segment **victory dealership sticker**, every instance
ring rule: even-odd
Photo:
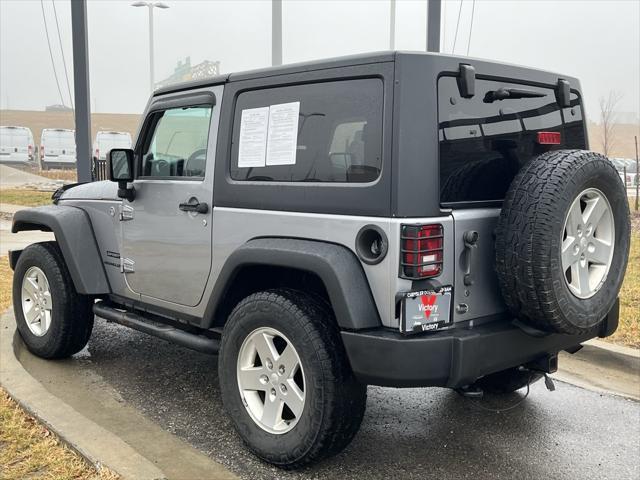
[[[450,311],[451,299],[451,287],[447,286],[432,290],[419,291],[406,293],[403,301],[401,319],[401,332],[413,333],[437,330],[451,325],[452,319]]]

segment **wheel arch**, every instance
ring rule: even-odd
[[[206,328],[218,327],[224,324],[228,315],[241,298],[260,290],[285,287],[303,289],[316,295],[328,303],[332,307],[339,328],[351,330],[380,327],[381,321],[363,268],[355,254],[343,246],[326,242],[289,238],[270,238],[252,239],[234,251],[227,259],[218,277],[206,308],[202,326]]]
[[[12,228],[12,232],[40,230],[54,233],[56,241],[59,246],[77,292],[81,294],[97,295],[110,293],[110,288],[89,216],[85,211],[77,207],[54,205],[49,205],[21,210],[14,214]],[[10,261],[13,269],[22,251],[13,251],[10,255]]]

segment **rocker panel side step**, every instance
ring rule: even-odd
[[[162,339],[202,353],[211,354],[217,354],[219,350],[220,344],[219,340],[206,337],[188,332],[166,325],[150,323],[150,320],[138,314],[117,309],[103,301],[94,304],[93,309],[94,314],[102,318]]]

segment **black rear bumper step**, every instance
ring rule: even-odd
[[[220,344],[219,340],[187,332],[171,326],[155,323],[150,323],[153,321],[138,314],[117,309],[105,302],[99,302],[94,304],[93,309],[94,314],[102,318],[162,339],[202,353],[211,354],[217,354],[219,350]]]
[[[458,328],[420,335],[406,336],[388,329],[378,329],[358,332],[342,331],[341,335],[353,372],[359,381],[368,384],[397,387],[417,387],[434,386],[456,388],[473,383],[483,376],[509,368],[524,365],[546,372],[554,371],[557,367],[556,354],[561,351],[575,352],[580,344],[592,338],[609,336],[617,329],[619,305],[617,300],[603,323],[589,332],[579,335],[549,334],[539,337],[529,335],[508,321],[498,321],[470,328]]]

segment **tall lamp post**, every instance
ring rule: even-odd
[[[429,52],[440,52],[440,41],[441,19],[441,8],[442,0],[427,0],[427,39],[426,50]]]
[[[161,1],[136,1],[131,4],[131,6],[138,7],[148,7],[149,19],[149,45],[150,67],[150,91],[153,92],[154,88],[154,38],[153,15],[154,6],[161,9],[167,9],[170,7]]]

